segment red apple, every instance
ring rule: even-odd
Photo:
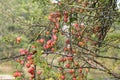
[[[65,64],[66,68],[70,68],[70,64],[66,64],[66,66]]]
[[[12,75],[15,77],[20,77],[22,75],[21,72],[17,71]]]
[[[20,36],[16,38],[16,42],[19,43],[21,42],[21,37]]]
[[[37,73],[39,75],[41,75],[42,71],[40,70],[38,70]]]
[[[26,63],[26,67],[29,68],[30,68],[31,64],[30,63]]]

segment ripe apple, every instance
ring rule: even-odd
[[[20,36],[16,38],[16,42],[19,43],[21,42],[21,37]]]
[[[66,64],[65,66],[66,68],[70,68],[70,64]]]
[[[78,80],[76,78],[72,78],[72,80]]]
[[[26,67],[29,68],[30,68],[31,64],[30,63],[26,63]]]
[[[44,39],[40,39],[39,42],[39,43],[43,44],[44,43]]]
[[[65,80],[65,75],[60,76],[61,79],[64,80]]]
[[[20,77],[22,75],[21,72],[17,71],[15,72],[14,72],[13,76],[16,77]]]
[[[38,70],[37,73],[39,75],[41,75],[42,71],[40,70]]]
[[[71,74],[72,74],[76,71],[74,69],[70,69],[68,72]]]

